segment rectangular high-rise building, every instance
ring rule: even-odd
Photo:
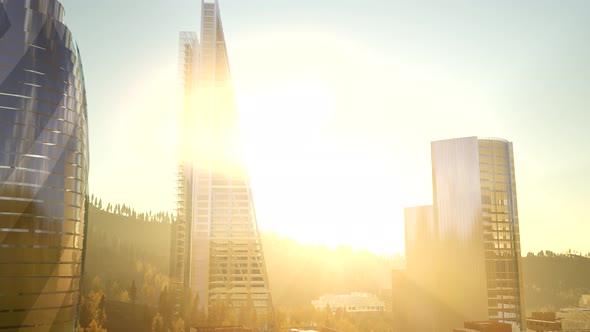
[[[179,209],[174,241],[171,285],[176,281],[177,289],[190,289],[198,298],[198,307],[206,312],[212,305],[221,304],[237,313],[244,311],[255,312],[260,321],[272,319],[273,309],[259,230],[257,223],[249,177],[242,142],[239,120],[229,66],[228,57],[218,3],[216,0],[201,0],[201,32],[199,41],[194,33],[181,33],[180,62],[184,86],[181,138],[182,164],[180,170],[178,197]]]
[[[438,296],[444,305],[440,325],[450,332],[454,327],[461,326],[464,321],[487,320],[487,292],[484,249],[478,149],[477,137],[466,139],[457,139],[433,142],[431,151],[432,160],[434,215],[438,230],[436,260],[437,267],[436,274],[440,281],[440,286]]]
[[[437,275],[434,271],[437,263],[437,226],[434,219],[433,206],[428,205],[404,208],[405,227],[406,269],[404,273],[405,289],[400,294],[404,296],[402,300],[404,304],[401,314],[406,318],[401,321],[405,322],[404,331],[439,332],[440,311],[441,313],[439,291],[441,286]]]
[[[436,271],[440,285],[440,298],[448,312],[443,316],[451,318],[448,323],[460,327],[463,321],[484,320],[488,319],[517,325],[520,329],[525,330],[525,318],[519,230],[512,143],[501,139],[478,139],[477,136],[432,142],[433,208],[437,234],[436,247],[437,262]]]
[[[429,204],[424,206],[410,207],[404,209],[406,261],[406,268],[412,272],[413,279],[426,277],[431,267],[431,260],[433,257],[433,253],[436,249],[434,247],[436,236],[436,225],[434,221],[433,207]]]

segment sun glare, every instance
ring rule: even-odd
[[[322,133],[322,129],[326,124],[334,111],[333,97],[327,82],[312,78],[308,79],[276,79],[251,85],[247,91],[237,91],[239,103],[239,108],[243,133],[248,147],[252,147],[269,144],[269,138],[273,138],[270,144],[277,149],[288,149],[313,143]],[[268,157],[272,157],[272,151],[259,151],[265,154],[271,152]],[[256,148],[249,148],[250,153],[256,153]],[[255,159],[266,157],[263,155],[257,155]]]
[[[174,197],[173,185],[176,166],[176,155],[175,146],[177,134],[176,127],[177,110],[179,106],[177,68],[172,65],[167,67],[153,68],[134,80],[133,84],[129,84],[129,91],[123,91],[120,101],[113,103],[118,117],[110,125],[108,129],[109,133],[103,138],[109,145],[117,148],[112,151],[116,163],[93,162],[94,169],[91,175],[102,173],[110,175],[112,182],[92,181],[92,192],[99,196],[109,197],[112,203],[121,202],[132,205],[139,211],[160,210],[167,211],[172,209],[172,199],[162,201],[161,197]],[[113,191],[111,187],[112,183],[127,183],[124,190]],[[166,192],[166,195],[153,195],[154,191]],[[145,163],[146,155],[150,161],[149,167]]]

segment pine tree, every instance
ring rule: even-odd
[[[133,280],[129,290],[129,296],[132,303],[135,304],[137,299],[137,288],[135,282],[135,280]]]
[[[160,293],[158,307],[158,311],[161,315],[164,321],[165,325],[167,325],[172,322],[171,321],[171,315],[168,296],[168,290],[167,285]]]
[[[154,332],[163,332],[165,331],[164,322],[162,316],[158,313],[157,313],[152,322],[152,326],[151,331]]]
[[[100,299],[100,300],[97,311],[96,319],[100,326],[105,326],[107,318],[106,307],[106,301],[104,293],[103,293]]]

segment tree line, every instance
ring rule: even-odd
[[[101,198],[95,197],[93,193],[90,197],[90,204],[100,210],[120,216],[129,217],[141,221],[149,222],[170,223],[174,222],[174,216],[168,212],[164,212],[162,211],[154,213],[151,211],[138,213],[135,209],[125,204],[114,204],[108,203],[104,206]]]

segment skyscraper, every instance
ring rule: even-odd
[[[185,162],[181,172],[180,204],[185,224],[184,228],[191,236],[182,241],[191,243],[184,247],[188,260],[183,264],[178,257],[173,264],[178,273],[178,265],[184,265],[183,270],[190,269],[185,281],[189,288],[198,295],[199,306],[206,310],[216,302],[222,301],[237,311],[250,307],[260,315],[272,315],[272,304],[261,241],[256,219],[249,177],[243,149],[237,108],[231,78],[224,35],[217,1],[202,0],[201,37],[200,43],[193,34],[183,32],[181,40],[181,70],[185,76],[185,99],[182,118],[185,126],[183,155]],[[177,231],[177,239],[183,236]],[[177,253],[181,252],[177,244]]]
[[[425,269],[430,267],[430,262],[433,257],[433,253],[436,249],[435,245],[436,233],[436,225],[434,221],[433,208],[430,204],[425,206],[411,207],[405,208],[404,213],[405,227],[406,265],[407,269],[411,271],[418,277],[427,277],[428,271]]]
[[[462,326],[464,321],[483,320],[487,319],[487,298],[481,200],[478,149],[477,138],[432,142],[432,159],[433,188],[434,198],[434,215],[437,225],[437,274],[440,284],[438,296],[449,310],[440,314],[445,321],[440,324],[450,331],[453,327]]]
[[[436,250],[438,266],[436,273],[440,283],[440,297],[450,312],[457,313],[455,326],[461,326],[463,321],[488,319],[515,324],[524,330],[525,320],[519,229],[512,143],[499,139],[478,139],[476,136],[432,142],[432,164],[434,203],[434,216],[437,232]]]
[[[197,34],[193,32],[181,32],[179,47],[179,65],[181,82],[183,87],[182,96],[182,105],[179,119],[178,152],[180,161],[177,176],[177,206],[176,221],[172,224],[171,235],[170,270],[170,292],[173,304],[173,310],[175,314],[184,314],[186,310],[190,310],[191,292],[190,285],[191,271],[190,267],[191,263],[191,246],[193,223],[193,173],[194,141],[193,134],[194,130],[192,109],[195,84],[195,74],[198,46]]]
[[[396,315],[405,322],[404,331],[439,332],[441,321],[442,303],[439,298],[439,288],[445,286],[439,284],[436,271],[437,263],[437,226],[434,219],[433,208],[430,204],[425,206],[409,207],[404,209],[405,233],[406,271],[397,271],[397,275],[402,275],[405,289],[396,293],[404,297],[398,301],[403,303]]]
[[[84,240],[87,205],[88,152],[86,100],[80,56],[70,30],[63,24],[64,9],[57,0],[22,1],[18,0],[0,0],[0,117],[0,330],[39,331],[74,331],[76,327],[84,254]]]

